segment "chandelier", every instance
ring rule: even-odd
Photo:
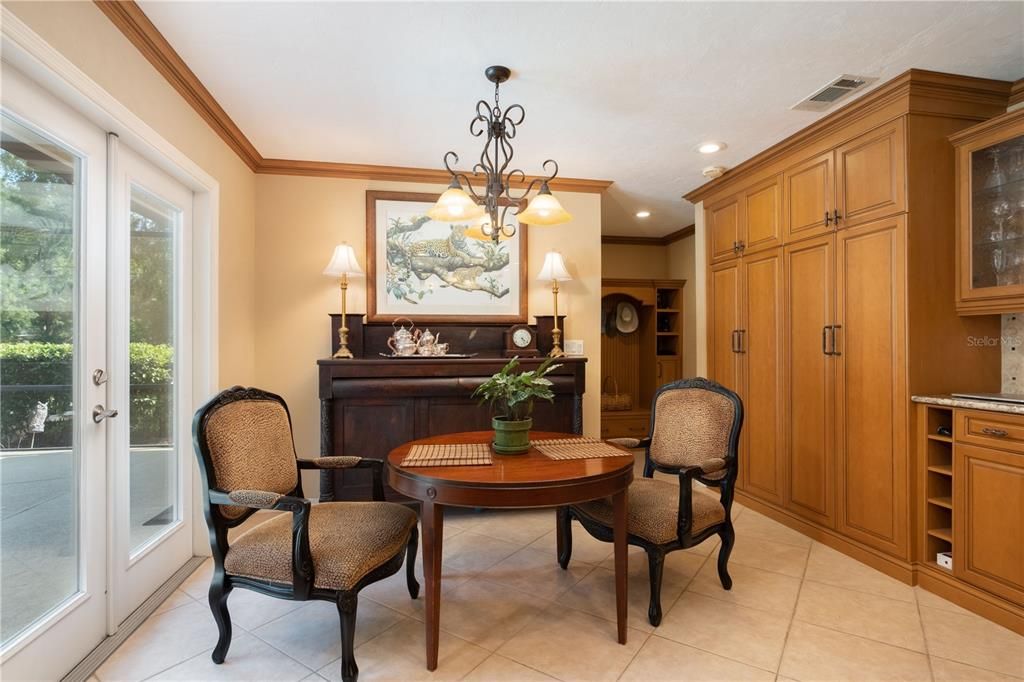
[[[507,218],[514,217],[518,223],[530,225],[555,225],[569,222],[573,218],[551,193],[548,184],[558,173],[558,164],[550,158],[541,164],[549,175],[531,180],[521,194],[512,194],[512,184],[522,185],[526,180],[525,172],[517,168],[509,170],[514,154],[511,142],[525,117],[525,110],[520,104],[512,104],[502,111],[499,100],[499,86],[511,76],[510,68],[503,66],[490,66],[485,71],[486,78],[495,85],[493,107],[485,100],[478,101],[475,115],[470,124],[470,132],[475,137],[488,136],[478,161],[472,168],[472,178],[483,185],[481,190],[476,189],[466,174],[452,168],[460,159],[453,150],[444,155],[444,164],[451,177],[449,186],[428,213],[429,218],[442,222],[468,224],[466,236],[495,242],[516,235],[516,226]],[[539,191],[523,210],[522,203],[539,183]]]

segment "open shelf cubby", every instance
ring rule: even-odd
[[[929,405],[926,411],[924,448],[925,480],[924,541],[925,559],[935,565],[936,555],[940,552],[952,552],[954,536],[953,525],[953,443],[952,432],[952,408]]]

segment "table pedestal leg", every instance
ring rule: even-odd
[[[429,501],[423,501],[421,511],[422,540],[423,550],[423,565],[425,584],[426,653],[427,669],[433,671],[437,669],[439,643],[440,595],[442,566],[443,514],[443,506]]]
[[[612,497],[614,520],[613,534],[614,544],[614,553],[618,638],[619,644],[625,644],[627,640],[628,582],[628,556],[627,535],[628,519],[627,494],[625,489]]]

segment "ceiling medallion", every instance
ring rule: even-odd
[[[515,235],[516,226],[507,220],[510,214],[520,223],[530,225],[555,225],[569,222],[572,218],[550,191],[548,183],[558,175],[558,164],[552,159],[545,160],[542,166],[550,175],[532,180],[521,194],[515,195],[511,192],[511,184],[525,181],[526,173],[519,169],[508,170],[514,155],[511,142],[525,117],[525,110],[520,104],[513,104],[502,110],[499,103],[499,86],[511,76],[510,68],[503,66],[490,66],[485,71],[485,75],[495,86],[493,107],[485,100],[478,101],[475,115],[470,124],[470,132],[475,137],[481,137],[486,133],[487,139],[478,161],[472,168],[472,179],[484,187],[475,189],[469,176],[453,169],[460,159],[454,151],[446,152],[443,163],[451,176],[450,185],[427,214],[433,219],[442,222],[470,224],[465,236],[497,242]],[[539,191],[522,210],[521,203],[540,183]]]

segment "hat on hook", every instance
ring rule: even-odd
[[[625,335],[636,331],[639,325],[639,317],[635,306],[631,303],[627,301],[619,302],[616,308],[616,314],[615,325],[617,330]]]

